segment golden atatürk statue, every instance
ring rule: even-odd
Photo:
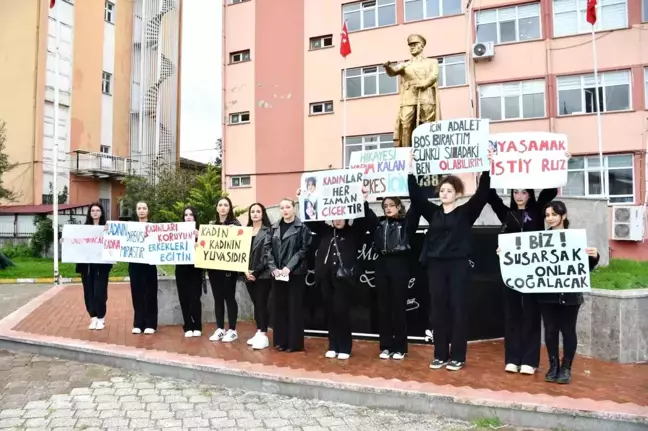
[[[382,65],[389,76],[399,76],[399,89],[400,105],[394,133],[394,142],[396,147],[412,147],[411,139],[413,130],[420,124],[441,120],[437,81],[439,73],[438,60],[424,57],[422,53],[427,41],[423,36],[414,34],[409,36],[407,40],[412,58],[408,61],[392,66],[390,61]]]

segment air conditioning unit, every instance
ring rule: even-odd
[[[478,42],[473,44],[472,51],[472,55],[473,61],[491,61],[495,54],[494,50],[495,46],[494,42]]]
[[[612,239],[622,241],[642,241],[644,238],[644,206],[612,206]]]
[[[132,218],[132,209],[123,202],[125,201],[120,201],[119,206],[119,217],[120,219],[125,218]]]

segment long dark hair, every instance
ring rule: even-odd
[[[224,196],[220,198],[219,198],[216,204],[216,208],[220,202],[224,200],[229,204],[229,210],[224,223],[228,223],[233,221],[236,219],[234,214],[232,200],[228,197]],[[216,210],[216,217],[215,224],[221,224],[220,218],[220,214]]]
[[[567,209],[565,203],[561,201],[555,200],[545,206],[544,211],[545,217],[546,219],[546,210],[550,208],[552,209],[554,213],[560,216],[565,216],[567,213]],[[570,223],[566,216],[563,221],[563,225],[566,230]]]
[[[91,216],[91,212],[93,207],[97,207],[101,210],[101,215],[99,219],[99,225],[105,225],[106,223],[105,211],[103,207],[100,203],[96,202],[91,204],[88,210],[86,217],[85,224],[88,225],[92,225],[94,224],[93,220]]]
[[[182,213],[181,220],[183,222],[185,222],[184,217],[187,210],[190,210],[194,218],[194,223],[195,221],[196,228],[198,228],[198,216],[195,207],[188,205],[189,206],[185,206]]]
[[[535,206],[536,202],[535,190],[533,189],[523,189],[528,193],[529,197],[529,198],[526,204],[525,209],[531,208],[531,207]],[[510,204],[509,209],[512,210],[516,210],[518,209],[517,204],[515,201],[514,196],[515,190],[521,190],[519,189],[512,189],[510,193]]]
[[[267,211],[264,205],[260,203],[254,203],[248,207],[248,221],[247,226],[249,227],[253,226],[253,222],[251,218],[251,210],[254,206],[258,206],[261,210],[262,214],[262,218],[261,220],[262,226],[268,227],[272,226],[271,225],[268,215],[267,216]]]
[[[384,212],[384,202],[387,200],[391,200],[397,207],[401,207],[397,215],[401,218],[405,217],[406,213],[404,206],[400,198],[396,197],[386,197],[382,199],[383,210]]]

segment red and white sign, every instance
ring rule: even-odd
[[[512,133],[490,134],[490,144],[494,151],[491,169],[491,188],[524,189],[539,189],[564,187],[567,183],[568,143],[566,135],[546,132],[520,132]]]

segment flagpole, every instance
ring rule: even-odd
[[[343,147],[346,155],[347,134],[348,128],[348,121],[347,98],[347,66],[346,57],[344,57],[344,69],[343,92]]]
[[[60,39],[60,23],[58,10],[60,5],[54,2],[54,8],[53,13],[55,20],[55,47],[54,84],[54,99],[53,104],[54,112],[53,119],[54,123],[53,138],[53,154],[52,158],[53,162],[52,198],[53,204],[52,208],[53,214],[53,261],[54,283],[60,285],[59,268],[59,242],[58,235],[59,231],[58,226],[58,186],[57,182],[58,176],[58,160],[59,132],[59,85]]]
[[[603,161],[602,129],[601,109],[600,105],[599,94],[598,61],[597,54],[596,39],[595,35],[594,24],[592,24],[591,29],[593,55],[594,67],[595,89],[595,103],[597,127],[597,138],[598,144],[599,162],[601,181],[601,191],[603,195],[606,195],[606,186],[605,171]]]

